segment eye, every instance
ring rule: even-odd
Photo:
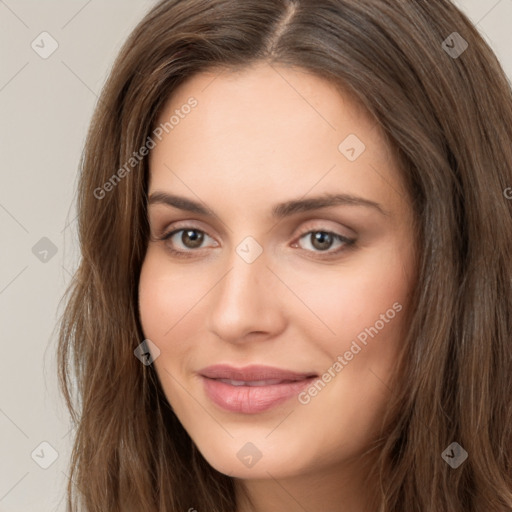
[[[167,250],[173,255],[180,257],[192,257],[197,250],[205,248],[204,243],[206,239],[211,237],[201,230],[192,226],[186,226],[171,231],[158,239],[166,242]],[[338,254],[354,244],[355,240],[346,237],[338,233],[327,230],[318,229],[316,230],[310,230],[300,235],[299,241],[303,239],[310,242],[303,249],[309,252],[318,253],[323,257],[323,253],[328,257]],[[296,247],[300,244],[294,243],[291,247]],[[335,250],[330,250],[337,245],[339,247]],[[214,247],[218,246],[216,241]]]
[[[337,254],[355,243],[355,239],[350,239],[344,236],[334,232],[325,230],[311,230],[301,235],[299,240],[305,239],[305,240],[309,241],[309,246],[314,249],[305,249],[311,252],[321,252],[326,253],[327,251],[329,255]],[[338,242],[338,249],[330,251],[330,250],[335,242]]]
[[[172,243],[168,244],[170,253],[180,256],[187,256],[196,249],[200,248],[206,238],[211,238],[203,231],[191,226],[174,230],[164,235],[159,239],[165,241],[169,241]],[[178,244],[178,249],[175,249],[176,244]]]

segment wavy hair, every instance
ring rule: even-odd
[[[352,92],[379,124],[399,158],[401,175],[412,197],[418,237],[418,281],[413,293],[413,310],[399,359],[400,381],[389,403],[387,426],[375,443],[379,456],[370,477],[379,494],[378,512],[499,512],[512,509],[512,97],[511,85],[492,50],[465,15],[447,0],[163,0],[151,9],[130,35],[114,64],[97,104],[81,160],[77,204],[81,260],[66,293],[58,340],[59,382],[77,429],[71,458],[67,500],[69,510],[100,512],[207,510],[211,512],[235,512],[234,480],[216,471],[206,462],[170,408],[153,367],[141,365],[133,353],[144,338],[138,314],[138,280],[148,241],[147,200],[148,158],[137,159],[124,173],[117,172],[146,142],[163,107],[177,86],[194,74],[213,69],[238,70],[258,61],[301,68]],[[453,470],[440,455],[455,440],[470,454],[461,466]],[[457,42],[455,31],[468,43],[466,50]]]

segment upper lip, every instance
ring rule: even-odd
[[[254,365],[238,368],[225,364],[219,364],[206,367],[198,372],[204,377],[215,379],[226,379],[249,382],[254,381],[261,381],[275,379],[286,381],[298,381],[317,376],[314,372],[299,372],[262,365]]]

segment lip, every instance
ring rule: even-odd
[[[232,412],[248,414],[255,414],[265,411],[285,402],[295,396],[319,376],[312,372],[297,372],[268,366],[254,365],[238,368],[223,364],[206,367],[198,372],[202,378],[205,392],[210,400],[223,409]],[[227,381],[235,381],[236,385]]]

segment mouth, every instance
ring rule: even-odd
[[[292,398],[318,378],[318,374],[311,372],[298,372],[272,367],[255,365],[243,368],[237,368],[226,365],[216,365],[203,369],[199,373],[204,382],[205,393],[212,402],[221,408],[230,412],[249,414],[260,413],[284,403]]]

